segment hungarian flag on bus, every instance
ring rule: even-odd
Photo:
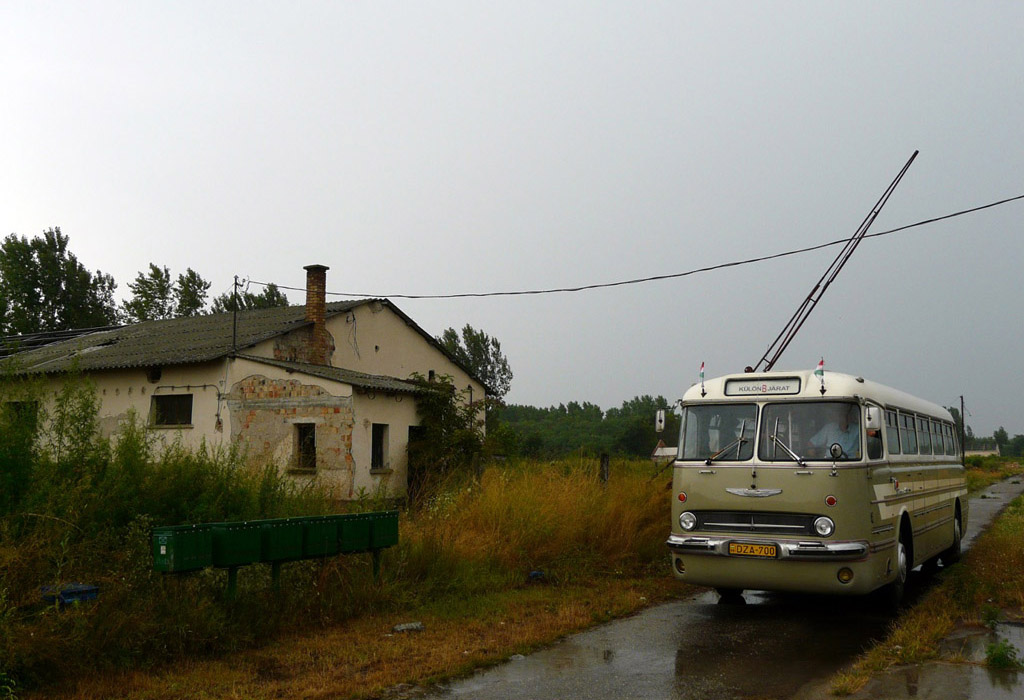
[[[824,370],[824,362],[823,357],[817,365],[816,369],[814,372],[815,376],[822,380],[823,380]]]

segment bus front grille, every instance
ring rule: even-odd
[[[791,535],[819,537],[813,527],[813,521],[818,516],[809,514],[733,511],[692,511],[699,521],[694,529],[699,531]]]

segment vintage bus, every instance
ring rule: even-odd
[[[959,559],[961,538],[968,516],[967,487],[957,433],[951,414],[942,407],[858,376],[808,371],[733,374],[703,382],[689,389],[681,402],[682,424],[674,468],[672,526],[668,542],[675,576],[684,581],[716,588],[722,596],[734,596],[746,589],[795,591],[836,594],[865,594],[884,587],[884,595],[896,604],[902,597],[909,570],[919,565],[949,565]]]

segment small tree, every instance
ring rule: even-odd
[[[495,399],[502,400],[510,389],[513,373],[497,339],[489,336],[484,332],[475,329],[468,323],[462,330],[461,337],[453,328],[449,328],[437,339],[447,352],[485,384]]]
[[[411,498],[415,498],[450,475],[469,472],[483,454],[484,434],[479,401],[470,405],[464,392],[457,391],[450,376],[442,376],[428,382],[422,375],[413,374],[411,379],[424,389],[417,399],[417,408],[420,424],[411,434],[408,448],[409,456],[408,490]]]
[[[202,315],[211,283],[205,280],[192,269],[188,267],[185,274],[179,274],[174,290],[174,294],[176,307],[175,312],[177,316],[192,317]]]

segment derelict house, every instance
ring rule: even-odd
[[[438,342],[386,298],[326,303],[326,266],[310,265],[307,269],[307,305],[171,319],[89,331],[43,334],[12,345],[15,353],[7,359],[16,374],[42,376],[49,396],[55,395],[71,374],[84,374],[97,386],[102,432],[112,435],[133,411],[166,441],[179,440],[188,447],[240,445],[253,460],[272,461],[300,481],[314,478],[344,500],[363,492],[402,496],[408,484],[407,445],[418,424],[417,398],[424,389],[411,376],[449,376],[466,401],[476,402],[486,397],[485,385],[444,351]]]

